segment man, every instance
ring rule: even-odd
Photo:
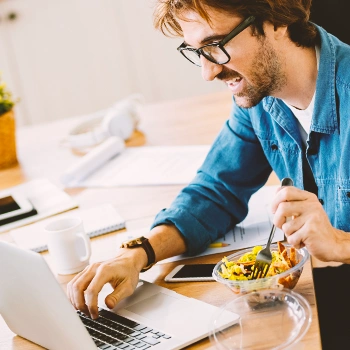
[[[252,194],[265,184],[272,170],[281,178],[289,176],[294,180],[295,187],[284,187],[277,193],[273,203],[274,223],[284,231],[289,242],[296,247],[307,246],[311,254],[323,260],[350,261],[350,209],[350,47],[308,21],[311,0],[201,0],[158,0],[155,16],[155,25],[165,33],[169,32],[184,36],[184,43],[177,49],[185,58],[201,68],[203,79],[210,81],[216,79],[223,81],[232,92],[234,102],[231,117],[224,126],[192,183],[185,187],[169,208],[159,213],[145,241],[131,242],[117,252],[115,259],[92,265],[76,276],[68,286],[69,297],[76,308],[97,317],[97,295],[105,283],[110,283],[116,290],[106,298],[106,305],[111,307],[133,292],[137,284],[140,271],[152,263],[181,253],[196,254],[204,250],[208,245],[246,217],[248,200]],[[287,222],[287,216],[295,219]]]

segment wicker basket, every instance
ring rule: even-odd
[[[0,169],[4,169],[8,168],[17,164],[16,148],[15,127],[15,119],[14,114],[12,110],[4,114],[0,115]]]

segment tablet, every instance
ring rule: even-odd
[[[0,221],[22,215],[32,211],[33,210],[33,206],[29,200],[24,196],[17,192],[10,192],[1,195],[0,200]]]

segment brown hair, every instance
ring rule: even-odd
[[[210,8],[228,13],[233,13],[239,17],[246,18],[252,15],[256,17],[256,19],[251,26],[254,35],[264,35],[263,24],[265,21],[272,23],[275,27],[288,26],[288,30],[290,38],[297,46],[310,47],[316,44],[318,34],[316,29],[313,24],[309,22],[310,10],[312,0],[158,0],[154,12],[154,25],[158,29],[165,35],[182,36],[182,30],[177,20],[184,13],[188,11],[195,11],[210,24],[210,18],[207,10]]]

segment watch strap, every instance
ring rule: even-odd
[[[145,251],[148,259],[147,266],[142,269],[141,272],[147,271],[149,269],[155,264],[155,253],[152,246],[147,238],[142,236],[142,237],[137,238],[130,241],[124,242],[122,243],[121,248],[135,248],[142,247]]]
[[[143,237],[142,244],[141,246],[143,247],[147,255],[148,259],[147,266],[142,269],[141,272],[147,271],[149,269],[155,264],[155,254],[154,250],[149,241],[147,238]]]

